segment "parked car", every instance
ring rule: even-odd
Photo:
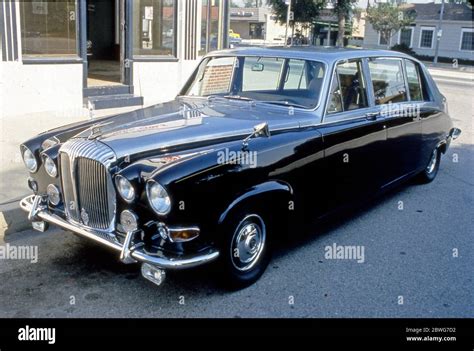
[[[340,49],[277,48],[242,48],[215,52],[205,56],[174,101],[131,112],[73,124],[45,132],[21,144],[23,160],[30,174],[28,183],[34,194],[21,200],[21,207],[27,211],[35,229],[44,231],[50,223],[117,251],[124,263],[140,262],[143,276],[158,285],[163,282],[167,270],[184,269],[216,261],[223,279],[230,287],[240,288],[255,282],[263,273],[270,259],[273,243],[281,231],[294,236],[298,224],[323,217],[352,203],[382,192],[405,180],[416,176],[423,182],[430,182],[436,177],[442,155],[461,131],[452,125],[446,101],[422,63],[402,53],[387,51]]]
[[[240,39],[241,38],[240,34],[235,32],[231,29],[229,29],[229,33],[228,33],[230,38]]]

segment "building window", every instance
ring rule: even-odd
[[[399,44],[404,44],[409,47],[412,47],[412,42],[413,28],[404,28],[400,30],[399,35]]]
[[[434,28],[421,28],[420,36],[420,40],[419,47],[422,48],[426,48],[431,49],[433,45],[434,32]]]
[[[249,26],[249,35],[250,39],[264,39],[264,24],[262,23],[250,23]]]
[[[176,10],[177,6],[175,0],[137,0],[133,2],[133,52],[134,56],[175,56],[176,22]]]
[[[474,49],[474,28],[463,28],[461,34],[461,39],[460,50],[469,51],[473,51]]]
[[[201,10],[201,21],[200,38],[199,55],[203,55],[211,51],[223,48],[223,9],[224,3],[220,0],[203,0]]]
[[[76,0],[62,0],[60,1],[20,1],[22,49],[23,56],[78,56],[78,49],[76,33]]]
[[[382,46],[387,46],[389,45],[391,40],[390,36],[390,32],[388,31],[384,32],[380,31],[379,33],[378,44]]]

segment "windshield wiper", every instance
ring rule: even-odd
[[[253,102],[256,100],[246,97],[245,97],[238,95],[223,95],[225,96],[219,95],[210,95],[206,98],[208,98],[208,100],[215,99],[222,99],[233,100],[246,101]]]
[[[250,98],[238,95],[227,95],[225,96],[224,97],[224,98],[229,99],[237,100],[252,101],[252,102],[256,100]]]
[[[284,106],[291,107],[295,107],[299,108],[308,109],[308,106],[303,105],[295,103],[292,103],[288,101],[281,101],[277,100],[271,101],[258,101],[258,100],[254,102],[258,103],[271,104]]]
[[[251,102],[257,104],[257,103],[270,104],[285,106],[290,107],[295,107],[299,108],[308,109],[308,106],[303,105],[295,103],[292,103],[288,101],[274,100],[265,101],[261,100],[256,100],[248,97],[237,95],[224,95],[226,96],[218,95],[209,95],[207,100],[216,99],[224,99],[233,100],[246,101]]]

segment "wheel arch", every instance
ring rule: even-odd
[[[270,210],[276,208],[278,211],[278,205],[283,206],[293,200],[293,188],[286,182],[278,180],[271,180],[252,186],[231,201],[221,213],[218,220],[218,226],[223,225],[232,214],[246,206],[250,206],[254,207],[256,205],[261,207],[262,211],[266,213]],[[270,199],[272,200],[270,207],[266,201]],[[280,219],[282,216],[278,216]]]

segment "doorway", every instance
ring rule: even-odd
[[[124,84],[124,75],[122,74],[123,40],[122,26],[120,25],[123,14],[123,0],[86,0],[86,7],[87,15],[86,22],[87,72],[87,87],[111,86]]]

